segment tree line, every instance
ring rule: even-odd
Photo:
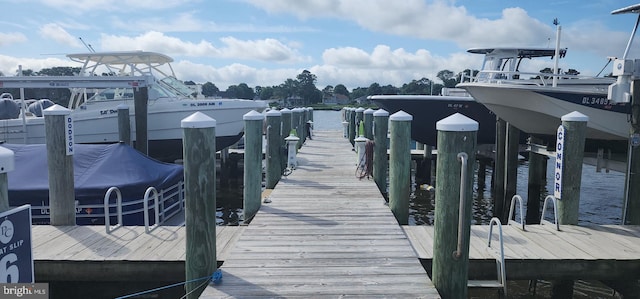
[[[306,69],[294,78],[289,78],[279,85],[271,86],[256,86],[252,88],[245,83],[230,86],[222,92],[212,81],[202,84],[201,93],[207,97],[219,97],[249,99],[258,99],[268,101],[283,99],[296,99],[297,104],[310,105],[322,103],[324,98],[330,98],[339,95],[346,97],[351,101],[372,95],[390,95],[399,94],[422,95],[439,95],[443,88],[452,88],[461,82],[468,81],[477,75],[478,70],[467,69],[458,73],[448,70],[440,70],[436,76],[442,83],[438,83],[431,79],[425,77],[413,80],[398,87],[391,85],[381,85],[377,83],[373,83],[367,87],[357,87],[349,91],[344,84],[328,85],[321,90],[316,87],[317,76]],[[47,98],[58,104],[66,106],[70,96],[70,91],[66,89],[45,88],[41,89],[35,89],[25,88],[25,98]],[[76,75],[81,71],[81,67],[54,67],[35,71],[28,69],[22,71],[22,76],[71,76]],[[0,93],[5,92],[13,93],[14,97],[20,94],[18,89],[6,89],[0,89]],[[576,75],[580,72],[570,69],[563,74]],[[552,69],[544,68],[540,73],[552,73]],[[185,85],[197,85],[192,81],[186,81]],[[110,73],[103,73],[102,76],[114,76]]]

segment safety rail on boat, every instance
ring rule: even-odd
[[[472,78],[472,82],[491,83],[501,84],[502,83],[526,85],[547,86],[552,86],[553,77],[564,80],[570,80],[569,82],[573,85],[592,84],[594,77],[590,76],[566,74],[559,74],[555,75],[551,73],[530,72],[495,70],[481,70],[476,76]],[[602,90],[607,91],[607,85],[603,85]],[[599,82],[602,82],[602,78],[598,78]],[[527,78],[524,76],[530,76]],[[613,79],[611,83],[615,81]]]
[[[104,197],[104,209],[105,223],[106,233],[109,234],[113,231],[119,228],[123,225],[122,208],[122,196],[120,190],[116,187],[109,188]],[[114,190],[116,193],[117,223],[114,227],[111,227],[110,222],[109,202],[111,194]]]
[[[540,222],[541,225],[546,224],[553,225],[555,224],[557,232],[558,231],[560,231],[559,222],[558,223],[557,203],[557,199],[552,195],[548,195],[544,200],[542,212]],[[545,220],[545,214],[548,202],[550,202],[553,204],[554,222],[555,223],[551,223],[550,221]]]
[[[525,231],[524,211],[523,208],[523,201],[522,197],[518,195],[514,195],[511,202],[510,207],[507,225],[517,225],[521,226],[523,231]],[[518,203],[519,207],[520,222],[517,222],[514,217],[515,207],[516,202]]]
[[[503,294],[502,294],[501,298],[507,298],[506,269],[504,259],[504,248],[502,226],[499,218],[493,217],[490,222],[487,247],[487,251],[496,257],[496,264],[497,276],[496,280],[468,280],[467,286],[470,288],[489,288],[500,289]],[[500,247],[499,252],[493,248],[491,246],[493,235],[493,229],[494,225],[498,227],[498,240],[500,243]]]
[[[457,158],[461,163],[460,185],[459,208],[458,235],[456,251],[453,252],[453,258],[456,259],[460,258],[462,254],[463,241],[464,231],[465,208],[465,197],[467,170],[468,156],[465,152],[457,153]]]
[[[143,202],[144,219],[145,229],[145,233],[149,233],[160,225],[159,208],[158,195],[158,191],[153,187],[149,187],[145,192]],[[151,193],[153,193],[154,205],[154,221],[155,219],[154,225],[150,226],[149,223],[149,209],[148,205],[149,197]]]

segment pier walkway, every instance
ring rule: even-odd
[[[222,265],[223,278],[221,284],[208,286],[200,298],[277,298],[288,297],[311,298],[343,298],[347,297],[364,298],[440,298],[405,234],[388,207],[373,180],[355,178],[356,156],[347,140],[342,138],[340,132],[316,132],[313,140],[308,141],[299,152],[299,166],[291,175],[282,178],[270,195],[271,203],[264,203],[258,213],[244,231]]]

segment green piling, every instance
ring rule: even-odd
[[[117,105],[118,113],[118,123],[119,141],[127,145],[131,146],[131,135],[130,114],[128,105],[124,104]]]
[[[475,157],[478,123],[461,114],[457,113],[436,123],[438,152],[437,159],[437,177],[446,179],[440,179],[436,185],[435,200],[433,257],[432,270],[432,280],[442,298],[467,298],[468,267],[471,213],[472,209],[473,168]],[[462,171],[460,153],[466,153],[467,160],[464,189],[462,191],[461,176]],[[462,200],[464,206],[460,219],[460,206]],[[460,193],[464,195],[461,201]]]
[[[409,114],[401,110],[395,113],[389,117],[391,138],[390,137],[389,172],[389,206],[400,225],[408,225],[410,185],[411,152],[410,146],[411,124],[413,117]]]
[[[281,159],[282,154],[281,123],[281,113],[277,110],[273,109],[266,113],[266,140],[267,144],[265,156],[266,162],[266,183],[265,187],[268,189],[273,189],[280,179],[282,172],[282,163]]]
[[[194,281],[200,278],[210,276],[217,270],[216,239],[216,156],[215,130],[216,121],[205,114],[197,112],[180,121],[183,129],[183,145],[185,196],[186,200],[185,215],[186,244],[185,267],[185,277],[188,282],[185,286],[188,299],[197,299],[207,285],[199,281]]]
[[[242,116],[245,123],[245,140],[244,163],[244,178],[243,197],[244,201],[243,210],[245,224],[250,221],[260,208],[261,202],[262,172],[262,129],[265,116],[253,110]]]
[[[282,147],[280,151],[281,155],[280,159],[282,168],[281,171],[285,171],[287,164],[287,155],[286,144],[285,138],[287,138],[292,128],[291,126],[292,120],[292,110],[285,108],[280,110],[281,116],[281,129],[280,133],[281,139],[281,143]]]
[[[387,194],[387,184],[388,162],[387,150],[388,146],[388,142],[387,138],[389,114],[385,109],[379,109],[373,113],[374,122],[373,131],[375,145],[374,146],[374,157],[373,174],[374,180],[381,192],[385,195]]]
[[[364,120],[364,137],[370,140],[373,140],[373,115],[375,111],[375,110],[368,108],[363,112]]]
[[[348,125],[349,135],[349,140],[353,147],[354,145],[355,147],[356,129],[356,116],[355,109],[351,107],[348,111],[348,120],[349,124]]]

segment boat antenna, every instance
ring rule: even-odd
[[[623,55],[622,60],[626,59],[628,54],[635,35],[638,27],[640,23],[640,4],[636,4],[630,6],[612,11],[611,14],[635,13],[638,13],[638,17],[636,21],[635,25],[632,31],[628,42]]]
[[[612,61],[618,58],[612,56],[608,56],[607,59],[608,61],[607,62],[596,76],[597,77],[599,77],[601,74],[605,69],[611,62]]]
[[[83,44],[90,52],[94,53],[96,52],[93,47],[89,44],[85,43],[85,41],[81,38],[83,37],[79,37],[79,39]]]

